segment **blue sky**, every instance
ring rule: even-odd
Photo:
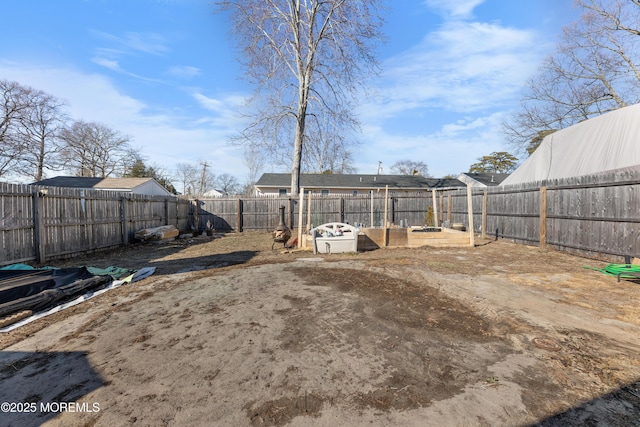
[[[228,23],[223,15],[213,14],[210,0],[23,0],[3,2],[0,34],[0,79],[15,80],[66,100],[71,118],[101,122],[127,135],[148,160],[171,174],[177,163],[198,163],[206,160],[215,174],[230,173],[244,183],[248,173],[240,148],[228,145],[228,137],[244,126],[236,111],[252,90],[244,81],[228,36]],[[385,30],[388,41],[378,49],[383,74],[369,84],[375,96],[365,99],[357,109],[362,125],[361,144],[353,150],[357,173],[376,173],[380,160],[385,174],[395,161],[408,159],[425,162],[434,177],[465,172],[478,158],[494,151],[512,151],[499,132],[501,124],[518,105],[521,88],[546,55],[553,53],[561,28],[579,15],[571,0],[537,0],[531,3],[508,0],[392,0]],[[288,171],[288,167],[264,171]]]

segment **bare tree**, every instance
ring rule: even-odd
[[[339,130],[332,127],[335,121],[328,119],[321,123],[318,122],[315,115],[309,123],[311,125],[307,144],[303,153],[302,162],[304,171],[319,173],[334,173],[338,174],[355,172],[355,168],[351,166],[353,162],[353,156],[345,136]]]
[[[390,171],[392,174],[403,175],[420,175],[424,177],[429,177],[428,167],[423,161],[402,160],[398,161],[391,166]]]
[[[204,193],[215,188],[216,180],[216,176],[209,170],[209,165],[206,161],[199,164],[200,168],[194,164],[186,163],[178,163],[176,166],[176,170],[177,180],[181,183],[184,195],[191,197],[199,197]]]
[[[114,175],[122,175],[126,157],[130,155],[131,149],[129,142],[129,138],[103,124],[94,122],[76,121],[69,127],[62,130],[60,134],[63,145],[61,156],[65,166],[80,176],[97,177],[106,177]]]
[[[304,149],[315,142],[309,135],[310,118],[316,118],[314,127],[321,128],[331,119],[331,130],[341,130],[342,135],[358,128],[358,122],[353,113],[353,107],[367,77],[377,70],[373,50],[374,43],[381,38],[381,8],[379,0],[362,1],[358,0],[221,0],[216,2],[220,9],[231,12],[233,31],[238,45],[243,52],[245,66],[249,80],[257,85],[256,95],[253,99],[256,110],[253,122],[241,135],[255,144],[271,147],[278,153],[284,146],[292,148],[291,194],[295,197],[299,191],[299,181]]]
[[[196,178],[198,174],[197,170],[192,164],[186,163],[178,163],[176,166],[176,173],[178,181],[181,183],[182,187],[183,195],[190,196],[195,195],[196,191],[198,187]]]
[[[61,149],[59,134],[66,124],[67,116],[64,110],[65,103],[57,98],[40,90],[29,90],[27,94],[29,107],[20,115],[18,133],[24,148],[21,158],[22,173],[28,175],[36,181],[43,179],[45,169],[56,170],[61,169],[61,163],[58,155]]]
[[[244,149],[244,164],[248,167],[247,188],[250,188],[258,181],[259,177],[263,170],[266,162],[265,159],[265,155],[260,151],[259,147],[253,144],[247,144]]]
[[[576,5],[584,10],[578,21],[565,27],[556,52],[544,61],[536,76],[529,80],[525,89],[521,107],[511,121],[504,124],[504,131],[508,139],[517,147],[524,148],[543,132],[549,132],[640,101],[640,39],[638,32],[640,25],[640,2],[623,0],[575,0]]]
[[[19,136],[18,131],[20,118],[29,109],[29,93],[30,89],[22,86],[18,83],[14,81],[0,80],[0,145],[0,177],[10,174],[20,160],[24,152],[24,142]]]
[[[216,188],[220,191],[225,195],[229,195],[236,194],[240,190],[240,186],[237,180],[237,178],[227,173],[223,173],[217,177],[216,182]]]

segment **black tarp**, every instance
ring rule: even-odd
[[[95,275],[88,271],[86,267],[38,270],[0,270],[0,316],[5,316],[17,311],[26,310],[41,310],[49,306],[67,299],[77,294],[106,285],[112,281],[111,276],[101,276]]]

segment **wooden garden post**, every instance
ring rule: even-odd
[[[438,218],[437,195],[437,193],[436,189],[433,189],[432,192],[433,215],[434,221],[434,226],[438,228],[439,223]]]
[[[302,248],[302,240],[303,232],[302,234],[303,221],[304,199],[304,187],[300,187],[299,201],[298,224],[298,229],[297,248]]]
[[[488,194],[486,190],[485,190],[483,194],[482,207],[482,214],[481,231],[481,235],[484,239],[486,237],[487,219],[487,204]]]
[[[470,246],[473,247],[475,246],[474,235],[473,209],[472,190],[472,186],[468,184],[467,187],[467,192],[468,212],[469,234],[470,242]]]
[[[385,248],[388,244],[388,226],[387,222],[388,208],[388,185],[386,185],[385,190],[385,197],[384,214],[383,235],[383,245]]]
[[[539,238],[539,246],[543,249],[546,245],[546,223],[547,201],[547,187],[544,186],[540,188],[540,215]]]

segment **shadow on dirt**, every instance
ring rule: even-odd
[[[163,242],[154,242],[134,243],[127,246],[103,251],[98,254],[88,254],[63,260],[53,261],[50,264],[56,267],[75,267],[83,265],[102,268],[114,266],[131,270],[138,270],[145,267],[156,267],[155,275],[164,275],[218,268],[245,263],[257,255],[258,251],[250,250],[244,250],[224,252],[224,248],[220,249],[215,246],[208,246],[225,235],[218,233],[214,238],[206,236]]]
[[[156,274],[173,274],[219,268],[246,263],[254,257],[258,253],[254,251],[236,251],[234,252],[187,258],[150,261],[145,264],[144,267],[156,267]]]
[[[89,413],[96,413],[100,411],[100,403],[82,399],[89,393],[105,385],[104,381],[91,365],[85,352],[21,352],[1,351],[0,356],[0,401],[3,405],[0,414],[0,418],[2,426],[38,426],[66,411]]]
[[[559,427],[606,426],[617,427],[640,426],[640,378],[639,380],[621,387],[611,392],[563,412],[552,416],[538,423],[530,427]]]

